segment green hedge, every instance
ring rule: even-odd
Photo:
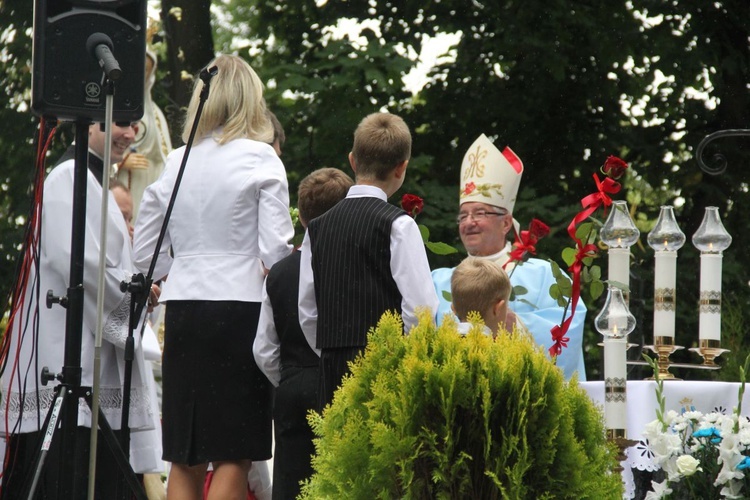
[[[575,380],[566,384],[561,373],[526,336],[505,334],[494,340],[475,329],[466,337],[458,336],[454,322],[447,321],[437,329],[426,316],[408,336],[403,336],[400,318],[386,313],[370,335],[365,355],[359,358],[323,416],[311,412],[310,421],[316,434],[315,474],[303,489],[302,498],[393,499],[496,499],[543,498],[597,499],[622,498],[620,475],[612,472],[616,464],[614,447],[605,440],[602,415]]]

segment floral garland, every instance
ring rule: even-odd
[[[575,243],[575,247],[563,249],[562,256],[573,279],[566,276],[554,261],[550,261],[556,282],[550,289],[550,294],[564,310],[560,324],[554,326],[550,331],[553,341],[548,353],[553,359],[560,355],[570,340],[567,333],[576,312],[581,293],[581,284],[589,284],[591,297],[596,299],[603,293],[604,287],[601,281],[601,269],[593,264],[593,259],[598,256],[598,248],[594,243],[597,233],[594,224],[584,222],[589,218],[601,207],[609,207],[612,203],[610,196],[617,193],[622,189],[618,181],[627,171],[628,164],[618,157],[609,156],[601,168],[601,172],[605,177],[602,181],[595,172],[593,176],[597,191],[581,199],[582,210],[573,218],[567,228],[568,233]],[[522,263],[535,248],[531,241],[531,226],[526,236],[521,231],[521,237],[517,236],[510,258],[510,262]]]

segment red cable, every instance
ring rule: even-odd
[[[10,352],[11,339],[17,320],[19,327],[19,337],[13,359],[8,387],[8,392],[5,396],[5,434],[6,446],[4,463],[7,464],[10,458],[10,434],[8,416],[9,403],[15,375],[18,368],[22,343],[26,330],[24,323],[24,312],[28,290],[27,286],[33,269],[38,266],[38,256],[41,227],[41,215],[43,195],[43,186],[45,174],[45,161],[48,150],[56,130],[54,126],[47,131],[48,125],[43,117],[40,122],[35,168],[36,172],[33,187],[33,198],[20,256],[21,261],[13,288],[11,299],[11,307],[5,331],[0,346],[0,373],[7,368],[8,356]],[[32,341],[36,343],[38,296],[37,297],[37,308],[31,313],[32,319]],[[0,478],[4,475],[4,469],[0,473]],[[35,280],[40,279],[37,272]],[[29,293],[36,293],[35,289]]]

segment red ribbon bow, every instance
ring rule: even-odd
[[[527,252],[533,255],[536,255],[535,245],[538,239],[528,231],[526,230],[520,232],[520,239],[518,234],[513,245],[514,249],[510,252],[510,261],[521,261],[523,258],[525,253]]]
[[[593,177],[598,191],[585,197],[580,201],[584,209],[575,216],[568,227],[568,234],[577,242],[579,242],[575,235],[577,225],[581,223],[593,213],[601,206],[609,207],[612,203],[611,198],[607,195],[619,193],[621,185],[616,181],[609,177],[607,177],[602,181],[599,180],[598,175],[594,172]]]

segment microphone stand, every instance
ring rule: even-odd
[[[172,193],[167,208],[147,274],[139,273],[133,276],[130,282],[124,281],[120,283],[120,289],[131,294],[130,330],[126,340],[125,361],[125,372],[123,392],[124,395],[121,428],[126,431],[121,434],[121,447],[127,453],[129,452],[130,438],[128,431],[128,425],[130,402],[129,396],[131,383],[132,367],[134,356],[134,331],[138,328],[139,322],[148,301],[153,281],[153,274],[166,232],[173,208],[192,146],[205,102],[208,97],[210,89],[210,81],[218,72],[217,66],[205,68],[200,72],[200,77],[204,84],[201,92],[198,106]],[[140,336],[142,337],[146,322],[141,324]]]

